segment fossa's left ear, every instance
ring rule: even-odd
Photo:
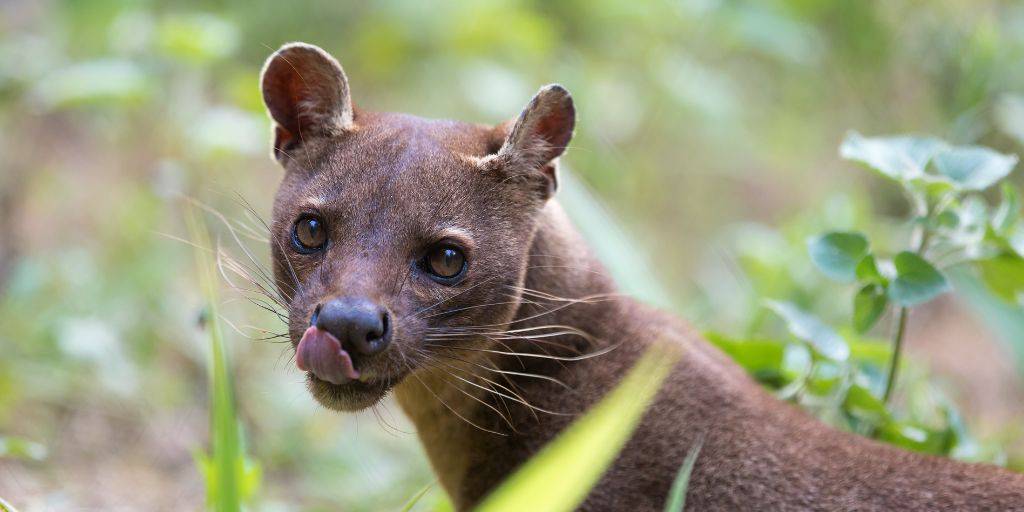
[[[275,123],[274,134],[274,155],[279,160],[303,143],[315,138],[336,136],[354,128],[354,117],[347,78],[340,64],[327,52],[316,46],[304,43],[290,43],[283,46],[267,59],[262,72],[261,85],[264,102]]]
[[[541,192],[545,199],[552,196],[557,187],[557,159],[566,149],[572,137],[575,124],[575,110],[572,98],[568,91],[560,85],[554,84],[542,87],[527,105],[513,124],[502,145],[493,159],[493,165],[497,165],[513,176],[525,175],[540,180]],[[500,130],[508,124],[498,127]]]

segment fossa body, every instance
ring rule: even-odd
[[[1024,510],[1024,476],[990,466],[966,464],[907,452],[831,428],[769,395],[742,370],[680,320],[617,293],[614,284],[571,225],[555,199],[557,159],[569,144],[576,120],[572,98],[560,85],[543,87],[514,121],[492,126],[361,110],[353,105],[346,76],[336,60],[318,47],[299,43],[284,46],[269,58],[262,74],[263,97],[274,123],[274,154],[286,171],[273,206],[272,247],[276,283],[289,308],[289,334],[312,395],[328,408],[345,411],[369,408],[391,392],[411,419],[441,483],[459,510],[467,510],[615,386],[651,342],[673,343],[683,352],[627,445],[581,507],[585,510],[661,511],[675,475],[689,450],[703,440],[686,499],[689,510]]]

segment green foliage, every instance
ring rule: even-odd
[[[585,415],[578,419],[489,495],[476,510],[480,512],[513,511],[572,511],[580,504],[628,439],[658,389],[679,356],[672,348],[654,345],[645,353],[617,386]]]
[[[864,164],[901,187],[911,204],[913,235],[909,250],[900,250],[891,256],[872,244],[867,234],[857,231],[830,231],[807,241],[807,256],[823,275],[838,282],[855,285],[850,313],[852,328],[842,334],[797,304],[776,300],[764,300],[766,307],[782,319],[790,335],[800,343],[764,337],[734,338],[711,332],[709,338],[783,398],[797,401],[838,426],[913,450],[972,459],[999,460],[997,451],[983,449],[970,437],[952,406],[931,388],[921,396],[908,391],[907,411],[895,411],[887,403],[895,388],[909,308],[925,303],[951,289],[947,275],[950,268],[974,269],[995,294],[1016,302],[1024,284],[1023,256],[1014,249],[1020,209],[1017,193],[1010,185],[1003,185],[999,207],[991,209],[977,193],[1009,175],[1018,159],[986,148],[953,146],[936,138],[907,136],[868,138],[852,132],[840,147],[841,156]],[[864,337],[890,309],[896,321],[890,347]]]
[[[902,251],[896,255],[893,261],[896,272],[896,276],[889,288],[889,297],[895,303],[905,307],[917,305],[929,301],[948,290],[949,286],[944,275],[923,258],[915,253],[907,251]]]
[[[245,458],[240,423],[236,414],[230,370],[218,312],[219,283],[214,265],[209,252],[212,245],[207,229],[194,206],[188,204],[185,217],[193,245],[200,285],[207,304],[204,322],[208,330],[211,357],[208,369],[211,405],[211,455],[197,454],[197,462],[206,481],[208,507],[217,512],[236,512],[241,510],[243,501],[251,497],[259,486],[260,470],[258,466]]]
[[[852,282],[857,278],[858,267],[868,254],[869,245],[865,236],[859,233],[831,232],[812,239],[808,243],[808,248],[812,261],[828,276],[839,281]]]

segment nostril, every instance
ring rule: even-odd
[[[318,304],[315,308],[311,317],[310,322],[310,326],[316,326],[322,308],[322,304]]]
[[[377,341],[387,336],[389,329],[389,316],[387,311],[383,311],[380,318],[380,322],[376,328],[368,332],[365,339],[369,342]]]

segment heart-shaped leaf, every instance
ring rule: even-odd
[[[830,232],[808,241],[808,249],[812,262],[827,276],[840,282],[851,282],[855,280],[857,267],[867,254],[869,243],[865,236],[856,232]]]
[[[859,290],[854,299],[854,306],[853,323],[855,330],[859,333],[863,333],[871,329],[883,313],[888,302],[884,288],[877,284],[868,284]]]
[[[849,349],[845,340],[830,327],[814,316],[790,303],[768,300],[765,305],[784,320],[790,333],[796,337],[807,342],[816,352],[825,357],[837,361],[845,361],[849,355]]]
[[[922,176],[929,161],[945,144],[939,139],[928,137],[898,136],[894,137],[864,137],[856,132],[850,132],[840,147],[840,155],[844,158],[860,162],[892,179],[903,181]]]
[[[976,146],[960,146],[944,149],[935,154],[933,160],[937,171],[961,188],[967,190],[984,190],[1008,175],[1018,163],[1018,156],[1002,154],[987,148]]]
[[[943,274],[927,261],[913,252],[905,251],[898,254],[894,259],[897,276],[888,289],[889,296],[892,301],[904,307],[912,306],[926,302],[945,292],[949,289],[949,284]]]

